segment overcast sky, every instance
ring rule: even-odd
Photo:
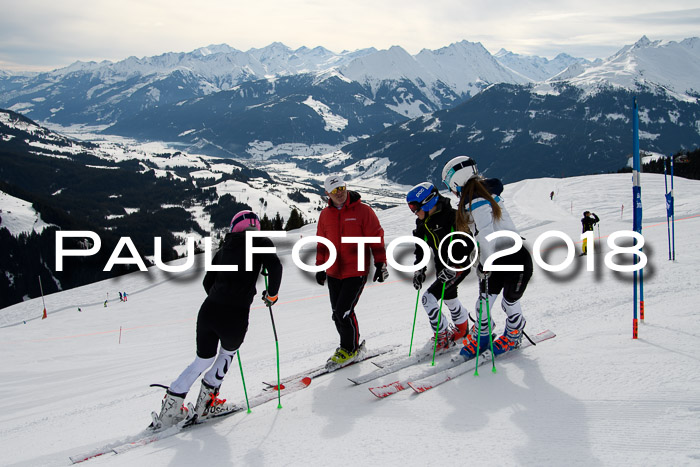
[[[462,40],[482,43],[492,54],[503,48],[518,53],[552,58],[559,52],[590,59],[604,58],[645,35],[651,40],[667,41],[700,36],[700,11],[697,0],[575,0],[237,0],[203,0],[199,2],[180,0],[0,0],[0,69],[18,71],[42,71],[66,66],[76,61],[121,60],[130,56],[142,57],[171,52],[187,52],[207,45],[224,43],[243,51],[263,47],[277,41],[293,48],[323,46],[335,52],[371,47],[383,49],[397,44],[414,55],[424,48],[437,49]]]

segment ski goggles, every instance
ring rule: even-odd
[[[336,195],[346,191],[346,186],[338,186],[329,193],[332,195]]]
[[[412,213],[416,214],[422,207],[422,204],[418,202],[411,202],[407,204]]]
[[[412,201],[408,203],[409,209],[415,214],[427,204],[434,199],[437,195],[436,191],[432,191],[422,202],[416,201]]]

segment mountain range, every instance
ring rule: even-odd
[[[473,154],[483,167],[512,181],[532,176],[595,173],[615,170],[625,165],[629,150],[631,96],[637,94],[642,117],[640,125],[644,151],[667,153],[700,145],[698,101],[700,86],[700,38],[691,38],[678,42],[651,41],[644,37],[608,58],[590,61],[561,54],[552,59],[519,55],[503,50],[492,56],[481,44],[463,41],[435,50],[426,49],[413,56],[397,45],[386,50],[366,49],[338,54],[321,47],[292,49],[280,43],[243,52],[225,45],[210,46],[187,53],[167,53],[156,57],[130,58],[117,62],[81,62],[47,73],[0,75],[0,107],[18,112],[44,124],[61,127],[75,125],[95,127],[106,134],[120,135],[144,141],[163,141],[180,150],[238,159],[275,157],[284,161],[299,155],[330,153],[340,148],[352,157],[344,159],[349,165],[370,157],[386,158],[388,178],[410,185],[434,176],[434,170],[453,155]]]
[[[437,50],[423,50],[414,57],[398,46],[387,50],[365,49],[352,52],[334,53],[322,47],[291,49],[279,43],[243,52],[224,45],[211,46],[186,53],[171,53],[139,59],[132,57],[119,62],[78,62],[68,67],[41,74],[6,74],[0,77],[0,107],[21,113],[37,121],[62,125],[99,125],[105,132],[143,139],[160,140],[181,144],[182,148],[235,157],[248,157],[254,141],[268,141],[274,144],[299,143],[313,145],[319,142],[337,145],[368,137],[387,127],[427,113],[455,106],[494,83],[504,82],[522,84],[539,81],[543,70],[527,62],[546,63],[553,76],[574,62],[586,66],[587,61],[562,55],[551,61],[537,57],[520,57],[521,67],[513,59],[504,66],[480,44],[463,41]]]

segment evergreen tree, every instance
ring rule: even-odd
[[[279,231],[284,230],[284,224],[283,219],[280,215],[278,211],[273,220],[273,225],[272,230]]]
[[[299,212],[296,208],[293,208],[290,215],[285,228],[286,231],[297,229],[305,225],[304,220]]]

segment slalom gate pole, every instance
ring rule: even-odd
[[[438,311],[438,318],[437,329],[436,327],[434,342],[433,357],[431,366],[435,366],[435,358],[437,346],[438,338],[439,331],[441,322],[442,310],[444,295],[446,286],[446,282],[443,282],[440,304]]]
[[[238,349],[236,352],[238,360],[241,376],[247,407],[247,412],[250,413],[251,411],[247,392],[244,375],[241,361],[240,352]]]
[[[276,346],[276,357],[277,375],[278,385],[277,383],[278,397],[278,409],[282,409],[281,400],[281,386],[280,369],[279,346],[273,314],[271,305],[268,305]],[[266,293],[268,288],[267,273],[268,271],[264,270],[265,285]]]
[[[415,325],[417,316],[417,312],[418,304],[420,299],[420,295],[421,289],[419,288],[417,292],[416,306],[415,307],[413,324],[410,343],[409,350],[409,357],[411,356],[413,339],[414,337]]]
[[[639,318],[643,323],[645,317],[644,312],[645,314],[644,303],[644,270],[643,268],[639,270],[640,289],[639,290],[640,295],[639,310]]]
[[[641,165],[639,149],[639,128],[638,105],[636,95],[633,99],[633,174],[633,230],[641,234],[642,226],[642,203],[641,194],[640,171]],[[638,271],[635,269],[633,273],[633,281],[634,285],[633,296],[633,340],[638,338],[637,292],[638,276]],[[638,255],[634,254],[634,264],[638,264]],[[637,245],[636,238],[633,244]]]
[[[38,276],[40,288],[41,295],[42,299],[43,309],[42,319],[46,319],[47,317],[47,312],[44,298],[42,282],[41,283],[41,278],[42,277]]]
[[[675,262],[675,206],[672,215],[672,248],[673,254],[672,258]],[[671,156],[671,188],[672,200],[674,197],[674,158],[675,157]],[[675,199],[674,202],[675,205]]]
[[[668,259],[671,260],[671,243],[670,222],[670,218],[668,208],[668,199],[666,200],[667,206],[667,227],[668,249]],[[663,162],[664,170],[665,194],[668,197],[668,192],[667,169],[667,158],[664,158]]]

